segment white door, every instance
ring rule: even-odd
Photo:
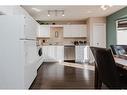
[[[98,47],[106,47],[106,27],[105,23],[94,23],[93,26],[93,46]]]

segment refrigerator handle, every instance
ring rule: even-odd
[[[36,39],[32,39],[26,38],[20,38],[20,40],[27,40],[36,41]]]

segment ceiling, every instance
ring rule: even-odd
[[[80,5],[76,6],[77,5],[73,6],[52,6],[36,5],[37,6],[33,5],[24,5],[26,6],[22,6],[34,19],[42,21],[79,21],[87,19],[89,17],[104,17],[109,15],[125,7],[126,6],[115,6],[117,5],[112,6],[108,6],[106,10],[103,10],[100,5],[88,5],[78,6]],[[58,15],[56,16],[52,13],[51,12],[51,16],[47,16],[48,14],[48,10],[64,10],[65,16]]]

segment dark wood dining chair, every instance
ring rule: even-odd
[[[102,87],[102,83],[108,87],[110,89],[117,89],[126,88],[121,81],[119,72],[117,71],[117,67],[111,51],[110,49],[102,48],[94,47],[90,47],[91,50],[95,59],[95,89],[100,89]]]
[[[127,54],[126,49],[126,47],[125,49],[126,45],[110,45],[112,51],[114,55],[122,55]]]

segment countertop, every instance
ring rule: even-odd
[[[85,45],[75,45],[71,44],[59,45],[51,45],[45,44],[47,45],[38,45],[38,47],[43,46],[89,46],[87,44]]]

